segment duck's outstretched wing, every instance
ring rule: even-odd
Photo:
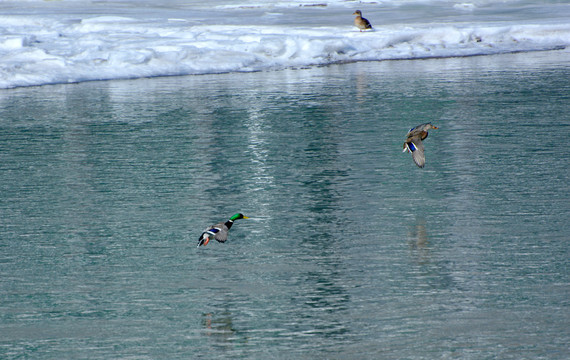
[[[218,242],[225,242],[228,238],[228,229],[224,223],[220,223],[213,225],[205,231],[211,233]]]
[[[204,231],[200,237],[201,241],[204,236],[204,234],[208,234],[218,241],[221,242],[225,242],[228,238],[228,229],[224,223],[221,223],[210,226],[208,226]],[[198,244],[199,247],[202,244]]]
[[[421,137],[415,137],[408,143],[408,147],[409,147],[412,154],[412,156],[413,160],[418,167],[423,168],[425,165],[425,161],[424,146],[420,138]]]
[[[228,231],[226,230],[220,230],[219,232],[215,234],[214,238],[219,242],[225,242],[228,238]]]

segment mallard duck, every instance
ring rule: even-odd
[[[403,145],[403,152],[407,151],[411,153],[413,160],[418,167],[423,168],[425,165],[425,160],[424,147],[422,141],[428,137],[428,130],[433,129],[439,129],[430,123],[425,123],[410,129],[407,135],[407,137]]]
[[[362,17],[362,13],[360,10],[356,10],[352,15],[357,15],[354,21],[355,26],[359,28],[361,32],[368,29],[372,29],[370,22],[366,19]]]
[[[211,237],[212,237],[219,242],[225,242],[228,237],[228,231],[232,226],[234,221],[240,219],[246,219],[250,218],[240,213],[235,213],[229,220],[224,223],[221,222],[214,225],[208,227],[201,235],[198,242],[198,247],[202,245],[205,246],[209,243]]]

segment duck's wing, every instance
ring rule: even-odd
[[[212,225],[207,231],[214,235],[214,239],[220,242],[224,242],[227,240],[228,236],[228,230],[227,226],[223,223],[217,223],[219,224]]]
[[[365,29],[372,29],[371,23],[365,18],[362,18],[362,21]]]
[[[214,237],[218,242],[225,242],[228,238],[228,231],[226,230],[222,230],[217,233],[216,234]]]
[[[420,137],[414,137],[408,145],[411,151],[413,160],[418,167],[423,168],[425,165],[425,161],[424,146],[422,142]]]
[[[224,223],[219,223],[214,225],[210,226],[204,230],[204,233],[208,233],[212,235],[213,235],[214,239],[215,239],[220,242],[225,242],[227,239],[228,234],[228,230]]]
[[[407,141],[411,141],[412,139],[416,137],[420,137],[421,139],[421,136],[424,131],[421,127],[421,125],[410,129],[406,136],[407,137]]]
[[[429,128],[429,125],[431,125],[431,123],[423,123],[411,128],[410,130],[409,130],[407,135],[408,139],[415,136],[418,136],[419,134],[426,133]]]

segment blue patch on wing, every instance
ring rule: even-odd
[[[216,228],[212,228],[207,231],[213,233],[214,233],[214,234],[220,231],[220,229]]]
[[[417,149],[415,145],[415,144],[412,143],[414,142],[411,142],[408,144],[409,148],[412,152],[417,150]]]

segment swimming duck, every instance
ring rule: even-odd
[[[410,129],[407,135],[407,137],[403,145],[403,152],[411,152],[413,160],[418,167],[423,168],[425,165],[425,160],[424,147],[422,141],[428,137],[428,130],[433,129],[439,129],[430,123],[425,123]]]
[[[370,22],[366,19],[362,17],[362,13],[360,10],[356,10],[352,15],[357,15],[354,21],[355,26],[359,28],[361,32],[368,29],[372,29]]]
[[[246,219],[250,218],[240,213],[235,213],[229,220],[224,223],[220,222],[207,228],[201,235],[198,242],[198,247],[202,245],[205,246],[209,243],[211,237],[212,237],[219,242],[225,242],[228,237],[228,231],[232,226],[234,221],[240,219]]]

